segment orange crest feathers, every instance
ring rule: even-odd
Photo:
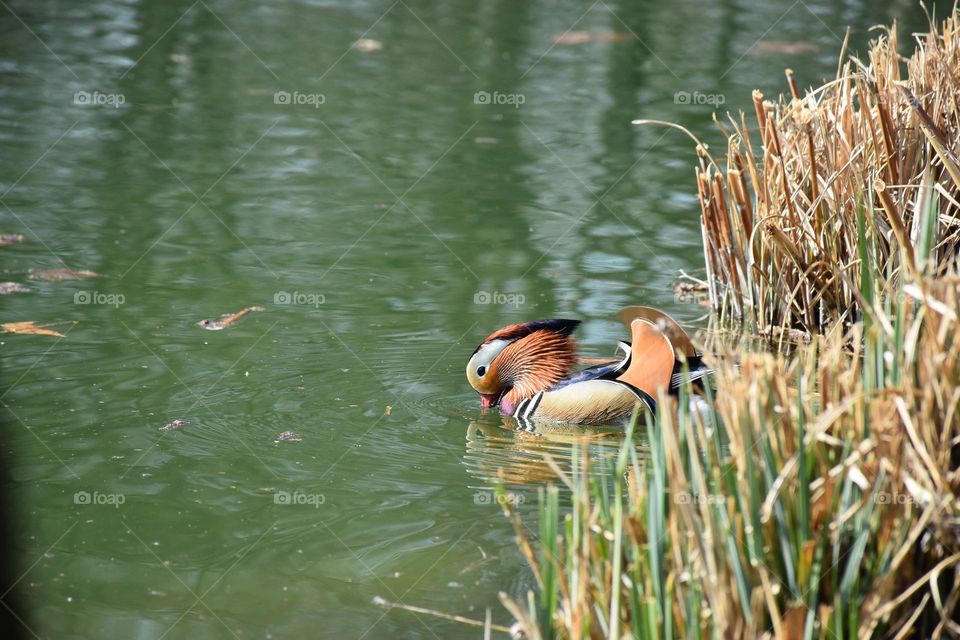
[[[511,400],[519,400],[530,397],[551,387],[565,377],[576,366],[575,344],[567,334],[546,329],[538,329],[532,333],[509,344],[492,363],[491,370],[500,380],[509,381],[513,388],[509,395]]]
[[[477,348],[474,353],[478,351],[485,345],[498,340],[515,341],[542,330],[563,336],[569,336],[580,324],[580,320],[558,319],[550,319],[521,323],[516,323],[508,325],[498,330],[489,336]]]

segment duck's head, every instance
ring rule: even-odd
[[[507,406],[514,406],[523,400],[549,388],[562,379],[570,372],[576,363],[575,346],[570,335],[579,324],[578,320],[552,319],[509,325],[492,334],[478,346],[467,363],[466,373],[469,383],[480,394],[482,407],[487,408],[500,404],[505,398]]]

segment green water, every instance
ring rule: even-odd
[[[479,638],[478,629],[374,605],[375,596],[479,619],[510,623],[496,594],[520,597],[534,584],[506,521],[485,490],[500,470],[513,485],[524,520],[536,531],[536,488],[551,477],[539,453],[565,456],[569,433],[534,438],[502,428],[495,417],[479,418],[478,402],[462,375],[467,356],[488,333],[509,322],[546,317],[580,317],[583,350],[603,356],[623,333],[612,313],[629,303],[659,306],[694,324],[704,308],[675,300],[671,285],[681,269],[695,274],[702,263],[691,142],[677,131],[631,125],[634,117],[678,121],[723,153],[711,121],[712,104],[677,104],[677,91],[733,109],[748,108],[751,88],[777,93],[788,65],[805,87],[833,75],[844,25],[852,25],[851,46],[862,50],[871,25],[899,18],[905,34],[924,25],[912,2],[521,3],[121,1],[90,4],[15,0],[0,8],[0,232],[25,234],[27,242],[0,249],[3,280],[26,283],[32,292],[3,297],[2,321],[56,322],[66,337],[7,335],[2,338],[4,449],[15,507],[17,592],[25,605],[24,624],[44,638]],[[29,269],[65,267],[102,273],[93,281],[29,281]],[[204,331],[195,322],[256,304],[265,308],[224,331]],[[553,44],[551,38],[569,30],[623,35],[577,44]],[[381,42],[381,50],[350,49],[360,36]],[[302,435],[302,442],[274,441],[286,430]],[[476,104],[477,91],[502,104]],[[161,432],[175,418],[189,424]]]

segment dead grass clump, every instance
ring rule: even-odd
[[[697,179],[712,306],[734,317],[756,323],[761,328],[781,327],[816,332],[839,321],[849,326],[862,316],[862,254],[864,233],[875,236],[878,264],[873,276],[885,283],[945,272],[956,260],[960,230],[956,214],[960,205],[960,74],[960,18],[956,12],[937,29],[917,38],[917,51],[906,61],[899,55],[896,29],[889,29],[871,45],[867,60],[850,59],[839,66],[836,80],[802,95],[791,71],[786,71],[790,95],[771,102],[755,91],[753,102],[755,120],[741,113],[720,126],[728,140],[727,156],[721,167],[701,148]]]

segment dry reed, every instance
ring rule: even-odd
[[[858,212],[863,212],[863,225],[876,234],[880,259],[875,276],[886,282],[911,281],[928,274],[942,274],[955,264],[960,234],[960,167],[958,139],[960,128],[960,21],[954,13],[938,29],[918,38],[916,52],[907,60],[900,56],[895,28],[887,30],[870,47],[868,59],[844,61],[834,81],[801,95],[791,70],[786,72],[790,95],[768,102],[758,91],[753,94],[754,123],[744,113],[718,124],[729,141],[722,167],[700,146],[697,178],[710,297],[714,308],[761,328],[782,327],[816,332],[839,323],[852,326],[862,315],[860,242],[858,235]]]

